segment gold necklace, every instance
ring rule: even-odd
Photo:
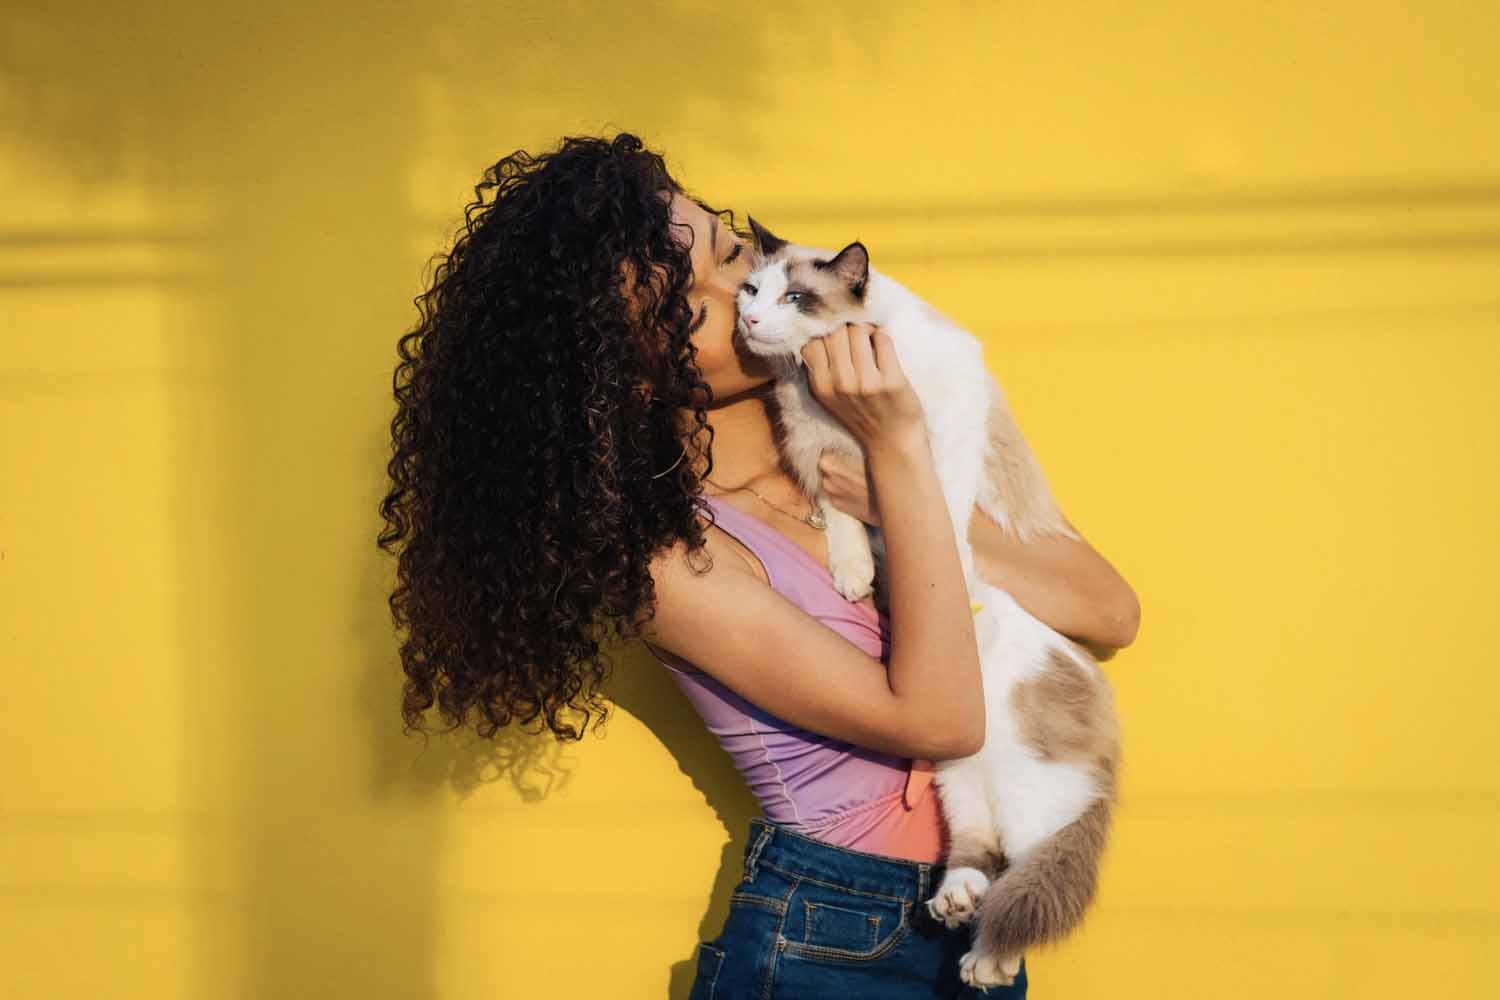
[[[816,504],[812,504],[809,513],[803,517],[791,513],[772,503],[748,486],[743,486],[732,490],[728,490],[705,476],[705,481],[725,492],[732,492],[742,490],[748,492],[778,512],[801,521],[820,531],[826,530],[826,519]]]

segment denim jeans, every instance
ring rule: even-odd
[[[1027,982],[1024,962],[1014,985],[980,990],[965,985],[958,977],[959,957],[970,948],[970,924],[951,930],[930,916],[925,905],[943,876],[944,866],[861,852],[821,842],[759,817],[751,819],[742,880],[734,890],[726,923],[716,939],[698,944],[696,974],[688,1000],[819,1000],[848,997],[875,1000],[891,998],[957,998],[1003,1000],[1025,998]]]

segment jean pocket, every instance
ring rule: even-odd
[[[878,895],[818,883],[802,882],[792,895],[784,924],[785,951],[805,958],[856,963],[874,961],[893,950],[910,931],[910,902],[900,897]]]
[[[697,953],[695,977],[687,1000],[714,1000],[718,979],[724,959],[725,953],[724,949],[705,942],[699,942]]]

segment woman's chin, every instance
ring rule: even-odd
[[[776,380],[776,374],[772,372],[744,371],[740,377],[725,385],[714,387],[713,393],[714,397],[713,407],[723,406],[749,397],[762,396]]]

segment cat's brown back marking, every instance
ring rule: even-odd
[[[1088,761],[1101,779],[1113,775],[1119,744],[1119,732],[1111,693],[1107,683],[1092,676],[1063,650],[1055,648],[1048,650],[1047,664],[1042,671],[1012,687],[1010,702],[1021,740],[1047,761]]]

